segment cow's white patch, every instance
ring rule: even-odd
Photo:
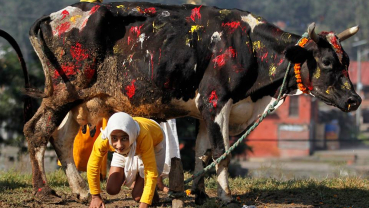
[[[168,11],[164,11],[160,14],[164,17],[166,17],[170,16],[170,12]]]
[[[44,174],[41,174],[42,179],[46,182],[47,181],[46,178],[44,168],[44,155],[46,146],[42,146],[38,148],[35,148],[35,158],[36,158],[40,171]]]
[[[139,42],[141,42],[141,48],[142,50],[144,39],[145,41],[145,33],[141,33],[143,34],[140,34],[138,41]]]
[[[194,70],[196,73],[197,65],[198,64],[195,64],[194,66]]]
[[[229,134],[232,136],[238,135],[243,131],[251,124],[262,114],[267,111],[270,105],[274,103],[276,99],[270,96],[266,96],[254,102],[252,101],[250,97],[242,100],[232,105],[232,108],[230,114],[230,121],[229,123],[230,127]],[[284,101],[284,99],[281,99],[275,108],[276,110]]]
[[[62,34],[63,33],[68,32],[74,28],[76,28],[80,30],[81,31],[85,27],[88,20],[91,15],[90,11],[82,11],[80,8],[69,6],[57,12],[50,14],[50,18],[51,20],[50,25],[52,29],[54,37]]]
[[[241,16],[242,21],[246,22],[247,23],[248,23],[251,28],[251,32],[253,32],[254,29],[257,25],[262,24],[263,24],[263,22],[258,20],[259,19],[257,19],[251,14],[246,15],[248,16]]]
[[[216,167],[217,170],[216,170],[218,174],[217,181],[219,184],[219,186],[217,188],[218,195],[220,199],[224,202],[230,202],[232,199],[231,192],[229,188],[228,175],[228,169],[229,157],[227,157],[227,158],[220,162]]]
[[[221,110],[219,114],[216,116],[214,121],[220,126],[226,151],[227,150],[229,149],[229,117],[233,101],[231,98],[224,106]]]
[[[216,43],[220,41],[221,41],[222,32],[220,32],[216,31],[216,33],[215,31],[211,37],[211,43]]]
[[[59,130],[63,128],[66,124],[67,120],[68,122],[69,114],[71,113],[68,112],[64,119],[63,119],[61,123],[58,127],[57,129]]]

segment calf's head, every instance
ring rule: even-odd
[[[301,67],[300,72],[301,80],[295,79],[302,84],[300,85],[302,89],[306,88],[306,92],[311,94],[329,105],[335,106],[343,111],[347,112],[356,110],[361,104],[361,97],[356,93],[348,74],[349,58],[347,54],[343,49],[340,43],[341,42],[355,34],[359,28],[355,27],[348,29],[337,35],[332,32],[323,32],[318,35],[314,32],[315,26],[313,22],[308,28],[309,39],[305,40],[306,44],[300,42],[300,46],[298,45],[287,48],[285,54],[287,59],[293,63],[291,64],[301,63]]]

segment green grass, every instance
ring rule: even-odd
[[[330,207],[339,207],[343,208],[354,207],[368,207],[369,201],[369,180],[357,176],[353,177],[349,177],[329,178],[321,180],[313,179],[301,179],[282,180],[271,178],[252,178],[248,177],[244,178],[240,177],[232,178],[229,181],[233,196],[235,200],[242,204],[253,205],[260,207]],[[31,174],[21,174],[12,170],[4,172],[0,172],[0,206],[20,207],[26,205],[33,200],[32,191],[32,181]],[[56,191],[68,194],[70,191],[66,177],[62,169],[57,171],[47,174],[48,182],[51,187]],[[220,207],[221,203],[216,198],[217,182],[215,176],[205,178],[206,190],[211,197],[202,207]],[[185,172],[185,179],[192,175]],[[193,195],[190,195],[190,200],[194,201]],[[106,184],[104,181],[102,187],[104,190]],[[168,184],[168,179],[165,179],[164,183]],[[86,179],[86,173],[81,175]],[[190,183],[186,188],[190,188]]]

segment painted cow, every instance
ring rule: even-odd
[[[348,75],[349,58],[339,43],[357,32],[359,27],[351,28],[337,35],[331,32],[314,33],[315,24],[311,24],[308,29],[309,38],[300,40],[301,36],[282,31],[262,18],[246,11],[221,9],[212,7],[190,5],[174,6],[146,3],[125,2],[104,4],[86,3],[78,3],[38,19],[30,30],[30,40],[42,63],[45,76],[45,91],[37,95],[44,97],[41,104],[35,115],[24,125],[24,133],[27,139],[33,168],[33,186],[37,197],[50,200],[53,194],[47,183],[44,171],[43,160],[46,144],[50,139],[67,173],[72,190],[83,198],[87,196],[84,182],[77,172],[72,159],[72,141],[78,130],[78,126],[87,123],[93,125],[102,117],[111,115],[114,111],[123,111],[133,115],[152,118],[160,121],[183,116],[191,116],[200,120],[200,127],[196,146],[197,170],[201,170],[209,157],[218,158],[229,148],[229,136],[243,132],[276,98],[289,62],[292,63],[283,95],[307,93],[346,112],[356,110],[361,103],[361,99],[356,93]],[[232,200],[227,178],[230,156],[217,165],[216,170],[218,178],[218,196],[227,203]],[[206,196],[202,179],[195,179],[194,192],[201,198]]]

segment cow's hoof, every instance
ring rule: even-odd
[[[209,198],[209,196],[204,192],[200,192],[197,194],[195,194],[195,204],[198,205],[203,205]]]
[[[91,196],[88,192],[87,196],[86,194],[82,195],[84,194],[79,194],[75,193],[74,192],[73,197],[75,200],[76,201],[80,203],[87,203],[91,200]]]
[[[59,195],[58,196],[54,190],[48,187],[42,187],[44,188],[39,188],[36,193],[34,199],[39,202],[45,204],[58,204],[63,202],[63,200]]]

